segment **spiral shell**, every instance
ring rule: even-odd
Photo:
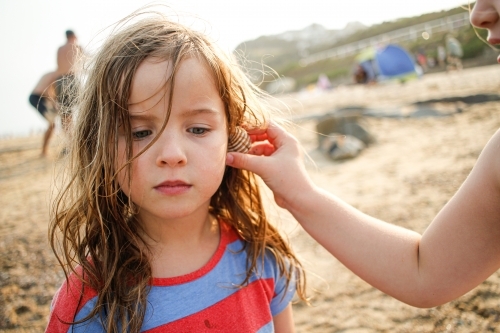
[[[252,143],[248,134],[242,127],[237,126],[232,134],[230,135],[228,145],[228,152],[239,152],[244,153],[248,152],[251,147]]]

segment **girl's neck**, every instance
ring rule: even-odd
[[[178,243],[195,242],[209,234],[214,226],[218,224],[215,218],[207,212],[206,213],[193,215],[186,217],[171,220],[151,219],[141,222],[144,232],[144,238],[147,245],[151,248],[169,246],[174,246]]]
[[[220,237],[218,220],[207,212],[205,216],[201,216],[179,219],[172,221],[162,221],[151,222],[143,225],[145,232],[143,236],[146,243],[151,251],[152,257],[151,262],[153,277],[173,277],[188,274],[201,268],[207,263],[218,248]]]

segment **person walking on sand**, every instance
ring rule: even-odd
[[[41,156],[44,157],[47,155],[48,144],[55,127],[55,119],[57,115],[55,97],[54,84],[58,77],[58,71],[54,71],[45,74],[42,76],[29,96],[29,103],[48,121],[49,125],[43,136],[42,149]]]
[[[67,40],[65,44],[58,48],[57,55],[57,71],[59,75],[56,84],[56,94],[61,113],[61,120],[64,131],[67,131],[71,120],[71,110],[73,106],[74,98],[77,89],[74,73],[75,69],[74,66],[78,57],[82,50],[78,43],[76,35],[72,30],[68,30],[65,32]]]
[[[450,34],[446,36],[447,60],[448,65],[446,70],[461,70],[463,67],[461,59],[463,56],[463,50],[460,42]]]
[[[442,45],[438,45],[437,50],[437,56],[438,64],[440,68],[446,68],[446,59],[447,55],[445,47]]]
[[[271,125],[267,130],[253,133],[255,141],[250,152],[257,156],[230,152],[227,157],[227,165],[249,170],[259,175],[273,192],[277,204],[290,211],[305,230],[348,268],[374,287],[403,302],[416,307],[433,307],[450,301],[471,290],[500,268],[500,129],[495,133],[484,148],[471,172],[457,192],[440,211],[422,235],[416,232],[382,221],[363,213],[312,183],[305,170],[298,141],[279,126]],[[487,41],[491,44],[500,44],[500,0],[477,0],[470,16],[471,22],[475,27],[489,30]]]

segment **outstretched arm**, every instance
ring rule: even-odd
[[[257,133],[257,140],[250,153],[255,155],[232,153],[228,155],[228,165],[250,170],[260,175],[273,192],[277,203],[282,207],[290,211],[307,232],[353,272],[378,289],[408,304],[421,307],[432,307],[454,299],[476,286],[500,267],[500,130],[495,134],[483,151],[470,175],[455,195],[438,214],[423,235],[379,220],[360,212],[337,197],[317,187],[309,178],[302,162],[301,149],[296,139],[279,126],[272,124],[265,133]]]

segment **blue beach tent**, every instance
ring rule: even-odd
[[[365,72],[367,77],[367,81],[381,81],[395,79],[402,81],[417,77],[417,73],[414,61],[407,51],[396,45],[390,44],[381,48],[369,48],[363,51],[355,58],[357,63],[362,67]]]

